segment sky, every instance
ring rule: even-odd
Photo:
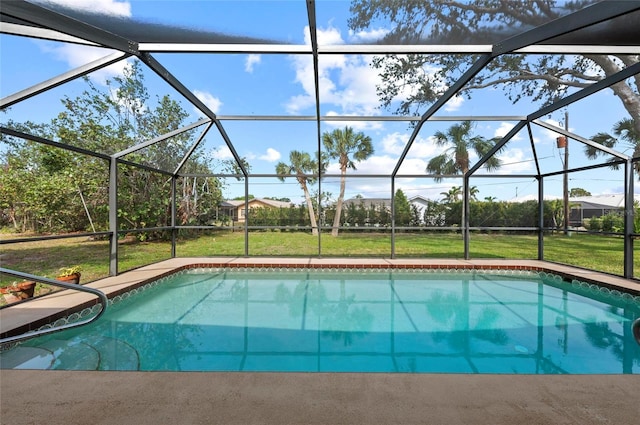
[[[310,55],[268,54],[191,54],[153,53],[154,57],[218,116],[249,115],[306,116],[315,115],[313,67]],[[282,44],[310,44],[305,1],[183,1],[55,0],[66,6],[119,17],[261,39],[269,39]],[[0,96],[7,96],[110,53],[103,49],[1,34],[0,39]],[[370,64],[372,56],[335,54],[320,56],[320,115],[356,115],[377,116],[390,115],[397,102],[388,110],[382,109],[375,87],[382,81]],[[227,121],[222,123],[238,154],[248,159],[253,174],[274,173],[277,162],[287,162],[291,149],[314,153],[318,147],[316,121]],[[360,121],[322,122],[321,133],[349,125],[371,138],[375,153],[349,173],[345,198],[355,197],[391,198],[390,178],[361,178],[367,175],[391,174],[413,130],[407,122]],[[461,179],[447,179],[440,182],[415,176],[424,175],[429,159],[440,152],[433,142],[433,135],[457,122],[426,122],[399,169],[394,189],[402,189],[408,197],[418,196],[438,200],[453,186],[461,186]],[[563,128],[567,111],[570,131],[587,138],[601,131],[610,131],[615,123],[628,115],[611,91],[605,90],[542,119]],[[374,42],[390,30],[383,21],[358,34],[348,29],[349,1],[318,1],[316,12],[319,45],[365,44]],[[519,116],[533,112],[542,106],[527,99],[513,105],[501,90],[496,88],[474,93],[471,99],[456,97],[444,106],[435,116]],[[87,87],[81,82],[72,82],[32,98],[0,115],[2,121],[8,119],[46,122],[62,110],[60,100],[64,95],[77,96]],[[534,178],[478,178],[470,182],[479,189],[478,198],[517,201],[537,198],[538,186]],[[498,154],[503,164],[498,173],[506,176],[536,173],[531,145],[525,128]],[[572,174],[568,187],[586,189],[594,195],[623,193],[622,172],[601,168],[593,171]],[[542,172],[560,171],[564,165],[564,151],[555,147],[558,134],[534,125],[532,131]],[[293,179],[283,183],[275,178],[250,178],[249,193],[257,197],[287,197],[297,203],[302,201],[302,191]],[[516,121],[476,121],[473,133],[488,138],[505,135]],[[231,154],[213,128],[203,142],[203,148],[212,159],[229,159]],[[145,80],[152,96],[168,94],[179,100],[183,98],[151,71],[146,70]],[[123,61],[89,76],[97,86],[106,89],[105,80],[121,74],[127,62]],[[569,141],[569,167],[573,168],[595,163],[586,159],[580,142]],[[545,179],[545,198],[562,197],[562,176]],[[326,177],[320,189],[337,198],[339,177]],[[230,179],[224,196],[231,198],[244,194],[244,184]],[[184,99],[182,103],[192,123],[204,116]],[[327,174],[339,174],[338,165],[334,160],[327,169]],[[479,159],[472,155],[472,164]]]

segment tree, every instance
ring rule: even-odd
[[[635,127],[632,119],[626,118],[621,120],[614,125],[613,132],[616,137],[605,132],[598,133],[590,138],[595,142],[609,148],[617,148],[624,151],[631,150],[634,158],[640,156],[640,131]],[[592,146],[584,145],[585,153],[589,159],[594,159],[602,155],[607,155],[606,153]],[[635,161],[634,167],[640,178],[640,163]],[[612,168],[617,169],[619,164],[612,164]],[[617,146],[622,144],[622,150]]]
[[[446,192],[442,192],[439,194],[443,195],[443,202],[446,203],[453,203],[461,200],[462,196],[462,187],[460,186],[455,186],[448,189],[450,190]]]
[[[444,175],[465,174],[469,169],[469,149],[474,150],[479,157],[484,157],[495,144],[495,141],[488,141],[481,136],[471,136],[471,132],[473,127],[471,121],[463,121],[462,123],[453,125],[445,132],[439,131],[435,133],[435,144],[440,147],[446,147],[443,153],[432,158],[427,164],[426,171],[435,175],[433,179],[437,182],[442,181]],[[500,167],[501,161],[496,156],[492,156],[486,161],[484,165],[488,171],[494,170]]]
[[[353,0],[350,8],[352,15],[348,22],[353,31],[364,30],[387,19],[391,27],[382,44],[434,44],[497,43],[525,29],[541,25],[584,7],[593,2],[586,0],[563,2],[552,0],[517,2],[510,0],[477,0],[448,2],[399,0],[392,2],[385,0]],[[527,98],[549,104],[563,97],[570,88],[584,88],[640,61],[640,55],[611,54],[607,55],[541,55],[507,54],[496,58],[487,65],[486,72],[477,73],[459,93],[468,97],[473,90],[496,86],[504,89],[512,103]],[[383,82],[377,89],[379,97],[385,107],[389,107],[394,100],[401,99],[396,112],[403,115],[416,114],[443,94],[479,56],[472,55],[408,54],[380,56],[373,59],[372,66],[378,69]],[[640,134],[640,80],[636,76],[609,87],[623,104],[632,119],[636,134]],[[407,88],[412,89],[407,97],[398,95],[407,93]],[[629,20],[636,19],[634,15],[623,18]],[[435,72],[424,72],[428,68]]]
[[[311,155],[305,152],[294,150],[289,154],[289,164],[280,161],[276,166],[276,172],[280,181],[285,181],[285,175],[295,175],[298,182],[303,190],[306,202],[313,235],[318,235],[318,229],[314,207],[310,194],[308,186],[313,184],[317,181],[317,177],[311,177],[307,174],[318,173],[318,163],[317,159],[312,159]]]
[[[405,226],[410,224],[412,217],[411,205],[408,200],[402,189],[397,189],[394,198],[394,218],[396,226]]]
[[[332,132],[325,132],[322,136],[322,141],[328,158],[333,159],[337,159],[339,164],[341,173],[340,186],[340,192],[337,201],[331,236],[338,236],[341,214],[346,184],[346,173],[347,169],[356,169],[355,163],[363,161],[370,157],[374,152],[372,142],[370,137],[361,132],[355,133],[353,129],[347,126],[343,129],[336,129]]]
[[[3,202],[0,208],[9,210],[14,224],[21,221],[15,214],[22,214],[23,230],[50,231],[69,231],[84,230],[90,225],[82,203],[86,203],[98,230],[106,230],[108,226],[108,163],[104,160],[31,141],[2,136],[8,147],[3,153],[0,166],[9,172],[5,179],[16,182],[31,182],[29,191],[9,193],[11,202]],[[88,87],[74,99],[66,96],[62,99],[63,110],[49,123],[38,124],[9,122],[7,126],[26,133],[89,150],[111,155],[184,126],[189,115],[178,102],[165,95],[152,101],[144,84],[144,77],[140,63],[135,60],[121,75],[107,81],[106,87],[98,87],[88,78],[83,79]],[[137,164],[173,172],[195,142],[195,133],[193,129],[123,156],[126,163],[118,164],[118,216],[122,224],[121,229],[166,226],[170,224],[171,185],[168,176],[131,164]],[[178,215],[186,222],[208,217],[222,199],[219,181],[214,178],[183,178],[179,183],[183,189],[178,208]],[[210,173],[211,165],[201,149],[196,149],[180,171],[187,173]]]
[[[470,200],[474,201],[478,201],[477,194],[478,196],[479,190],[477,187],[478,186],[472,186],[469,188],[469,192]]]
[[[582,197],[591,196],[590,192],[582,188],[572,188],[571,190],[570,188],[569,196],[572,197]]]

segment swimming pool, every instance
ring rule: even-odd
[[[579,282],[564,282],[560,277],[538,272],[515,271],[387,270],[360,269],[346,270],[280,269],[267,272],[260,269],[186,269],[119,298],[95,324],[34,339],[0,354],[2,368],[110,370],[207,371],[388,372],[405,373],[638,374],[640,367],[640,347],[633,338],[631,324],[640,314],[640,298]]]

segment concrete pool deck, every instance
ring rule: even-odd
[[[5,424],[258,424],[364,424],[374,423],[397,424],[442,423],[515,424],[618,424],[635,423],[640,415],[640,375],[481,375],[357,373],[309,373],[127,372],[0,370],[0,423]],[[181,258],[166,261],[87,284],[112,295],[190,264],[273,267],[281,266],[400,267],[511,268],[545,270],[589,281],[597,281],[637,293],[640,286],[638,282],[599,273],[541,261],[459,260],[309,259],[277,258]],[[66,291],[0,310],[1,333],[62,313],[71,306],[91,302],[91,296]]]
[[[162,424],[420,424],[580,424],[636,424],[640,413],[638,397],[640,377],[631,375],[453,375],[281,373],[222,373],[25,371],[3,370],[0,374],[1,403],[0,422],[7,425],[38,424],[58,425],[117,424],[153,425]]]

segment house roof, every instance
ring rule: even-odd
[[[249,204],[255,203],[257,202],[261,203],[277,208],[288,208],[294,205],[293,203],[262,198],[254,198],[249,200]],[[244,205],[244,200],[226,200],[221,203],[221,207],[234,207],[236,208]]]
[[[608,194],[606,195],[602,195],[578,197],[569,198],[569,202],[573,204],[580,204],[583,209],[602,209],[619,208],[621,209],[625,207],[625,194]],[[636,195],[635,198],[636,201],[640,200],[640,197]]]

